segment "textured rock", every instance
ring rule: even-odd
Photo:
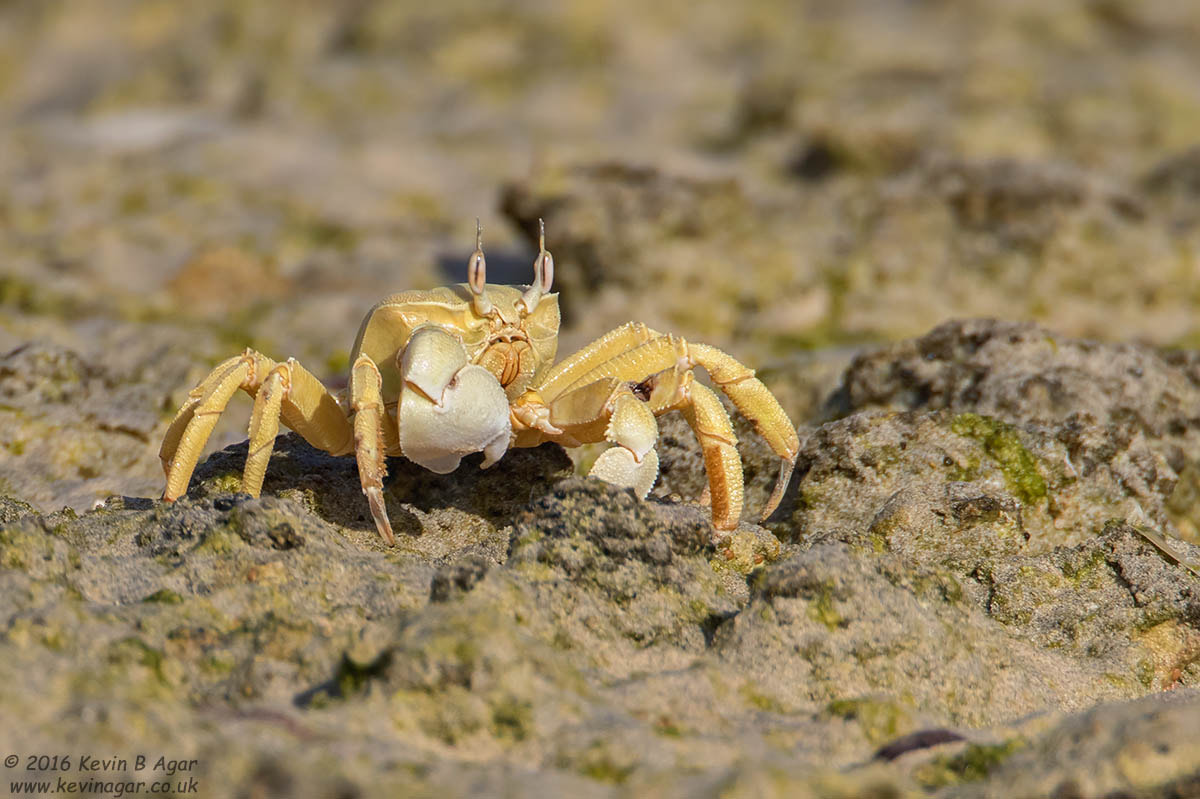
[[[829,410],[841,415],[869,408],[969,411],[1013,422],[1064,422],[1076,417],[1103,426],[1119,425],[1158,442],[1173,442],[1179,451],[1194,451],[1197,444],[1194,419],[1200,400],[1200,369],[1195,352],[1165,352],[1134,344],[1111,344],[1067,338],[1033,324],[989,320],[951,321],[918,338],[855,357]]]
[[[163,757],[189,763],[200,796],[962,797],[1031,796],[1179,797],[1196,793],[1197,547],[1200,516],[1197,223],[1198,6],[1173,0],[1066,2],[652,4],[311,4],[213,3],[0,3],[0,716],[0,751]],[[352,458],[330,458],[290,435],[279,437],[260,499],[239,494],[249,401],[231,400],[184,500],[162,505],[158,443],[175,408],[214,364],[249,347],[301,362],[335,390],[345,385],[348,350],[363,313],[383,295],[463,280],[475,215],[482,217],[490,279],[527,281],[537,216],[544,217],[567,318],[560,354],[629,319],[721,347],[756,370],[800,427],[803,448],[783,506],[764,526],[754,525],[779,465],[745,419],[734,417],[748,485],[745,524],[713,541],[696,441],[675,414],[661,419],[662,480],[649,501],[579,478],[556,446],[512,452],[486,472],[475,458],[444,477],[392,458],[384,493],[399,545],[383,547],[368,513]],[[570,452],[579,472],[597,452]],[[4,779],[37,778],[20,763]]]
[[[1174,747],[1169,770],[1134,769],[1133,741],[1089,719],[1121,713],[1167,740],[1189,716],[1139,699],[1168,688],[1187,692],[1200,678],[1200,608],[1195,574],[1157,547],[1146,522],[1168,532],[1175,473],[1161,452],[1165,441],[1188,434],[1176,404],[1128,395],[1146,409],[1140,418],[1123,406],[1108,412],[1096,393],[1088,412],[1048,413],[1037,392],[994,402],[1032,370],[1054,374],[1055,361],[1022,362],[1011,350],[1046,334],[1026,329],[991,348],[947,347],[942,365],[918,357],[934,376],[972,367],[976,394],[908,391],[907,345],[854,362],[832,404],[850,415],[810,428],[784,505],[767,530],[750,525],[715,539],[705,508],[671,499],[637,501],[629,492],[570,475],[569,461],[556,445],[511,452],[493,468],[436,476],[401,459],[391,461],[384,495],[400,535],[397,548],[383,548],[366,511],[353,460],[326,456],[293,435],[279,437],[261,499],[236,493],[246,445],[215,452],[197,471],[187,497],[173,503],[116,496],[89,513],[40,514],[7,498],[0,547],[4,592],[0,703],[25,718],[28,740],[128,751],[170,738],[179,756],[197,757],[206,791],[293,790],[305,778],[323,790],[358,791],[363,771],[396,790],[544,790],[631,796],[739,791],[799,795],[992,795],[1018,767],[1028,785],[1168,792],[1186,784],[1196,759]],[[874,390],[876,407],[892,397],[947,397],[902,411],[847,409],[870,364],[900,386]],[[692,449],[668,434],[662,451],[669,484],[699,466]],[[754,486],[773,475],[775,457],[748,434],[742,448]],[[1087,345],[1098,380],[1106,363],[1126,375],[1127,348]],[[362,765],[352,772],[314,752],[332,736]],[[1063,735],[1095,769],[1066,768],[1051,755]],[[1199,549],[1176,539],[1165,544],[1182,561],[1196,561]],[[1068,359],[1083,345],[1064,339],[1056,350]],[[1162,386],[1180,379],[1164,361]]]
[[[982,414],[1029,429],[1031,423],[1051,426],[1071,472],[1085,482],[1108,470],[1122,485],[1115,494],[1131,492],[1149,519],[1172,526],[1170,530],[1196,542],[1198,517],[1196,452],[1200,451],[1200,372],[1195,351],[1162,352],[1137,344],[1110,344],[1065,338],[1035,325],[984,320],[946,323],[920,338],[856,357],[838,390],[830,399],[825,412],[836,416],[875,407],[902,410],[944,410]],[[1166,508],[1159,509],[1152,493],[1159,493]]]
[[[186,337],[178,331],[148,328],[141,332],[103,323],[80,333],[93,341],[75,348],[40,340],[28,341],[0,355],[0,486],[45,510],[69,505],[81,511],[119,491],[149,493],[161,478],[156,438],[180,382],[187,382],[194,370],[176,346]]]

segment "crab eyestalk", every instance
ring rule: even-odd
[[[480,222],[477,218],[476,249],[470,257],[468,267],[468,284],[473,296],[473,302],[476,313],[481,316],[487,316],[492,310],[492,303],[485,293],[486,285],[486,261],[482,248],[482,231]]]
[[[544,220],[539,219],[539,252],[534,262],[534,279],[531,285],[522,295],[522,300],[527,312],[532,312],[537,306],[542,295],[549,292],[553,282],[554,266],[553,257],[545,248]]]

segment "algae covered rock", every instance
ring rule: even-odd
[[[83,511],[114,492],[149,492],[160,478],[156,437],[173,393],[189,376],[188,360],[171,345],[183,338],[176,331],[137,332],[102,323],[90,332],[90,347],[71,347],[43,340],[28,341],[0,355],[0,489],[6,488],[45,511],[67,505]]]
[[[1106,703],[1079,714],[1039,720],[1027,724],[1027,735],[1014,738],[1006,753],[988,766],[989,783],[981,785],[962,785],[944,795],[967,798],[1052,795],[1065,796],[1109,796],[1118,795],[1164,797],[1193,795],[1200,786],[1197,777],[1196,731],[1200,698],[1194,690],[1149,696],[1129,703]],[[933,773],[949,759],[934,765]]]
[[[984,320],[945,323],[923,337],[857,356],[827,404],[826,413],[844,415],[865,409],[926,410],[943,409],[995,418],[994,426],[1012,425],[1030,431],[1030,424],[1041,426],[1064,447],[1069,471],[1086,483],[1107,471],[1120,482],[1115,495],[1129,491],[1141,505],[1140,522],[1150,521],[1189,540],[1197,541],[1200,434],[1194,420],[1200,397],[1200,378],[1194,351],[1163,351],[1137,344],[1109,344],[1063,337],[1036,325]],[[1036,469],[1039,476],[1046,472],[1044,463]],[[979,422],[968,425],[983,434]],[[1057,503],[1051,491],[1050,507]]]
[[[1178,450],[1195,451],[1197,433],[1189,422],[1200,399],[1200,381],[1194,352],[1167,352],[1135,344],[1110,344],[1064,337],[1038,325],[994,320],[968,320],[944,323],[924,336],[856,356],[846,373],[840,391],[832,398],[831,410],[841,415],[869,408],[969,411],[1013,422],[1064,422],[1074,418],[1142,433],[1154,443],[1174,444]]]
[[[1095,535],[1109,518],[1130,518],[1163,526],[1170,525],[1164,503],[1175,487],[1176,474],[1141,436],[1125,437],[1103,428],[1084,427],[1091,437],[1082,437],[1076,425],[1014,425],[979,414],[919,413],[861,412],[822,426],[809,437],[798,458],[794,488],[780,508],[791,520],[779,523],[777,534],[801,539],[823,530],[848,529],[870,538],[873,546],[896,546],[916,526],[931,527],[927,541],[937,547],[954,546],[941,531],[962,531],[978,525],[991,525],[986,547],[1007,546],[1010,551],[1040,551]]]
[[[293,435],[279,437],[261,498],[237,493],[245,445],[216,452],[198,468],[189,495],[175,503],[116,496],[89,512],[46,515],[8,499],[0,539],[4,594],[0,702],[29,720],[21,734],[78,747],[101,741],[116,751],[144,749],[169,738],[212,792],[287,789],[303,777],[322,790],[495,791],[506,785],[600,796],[768,789],[798,795],[917,795],[926,789],[988,791],[1012,760],[1048,744],[1054,728],[1018,718],[1070,718],[1099,702],[1129,701],[1200,680],[1193,546],[1170,540],[1166,553],[1142,528],[1169,531],[1176,476],[1161,444],[1187,433],[1181,422],[1099,424],[1077,413],[1059,417],[962,401],[936,409],[862,410],[807,428],[793,483],[768,529],[749,524],[716,536],[705,507],[667,496],[641,501],[625,490],[571,475],[570,461],[557,445],[512,452],[492,468],[436,476],[400,459],[390,460],[385,496],[398,528],[398,547],[383,547],[367,514],[353,459],[328,457]],[[700,469],[693,445],[664,425],[663,467],[668,494]],[[765,492],[778,461],[740,422],[751,492]],[[319,753],[327,739],[354,755],[354,769]],[[1087,753],[1107,746],[1091,731],[1078,740]]]
[[[295,4],[0,3],[0,716],[0,750],[112,757],[111,780],[167,778],[179,796],[980,797],[1175,797],[1196,794],[1200,619],[1195,566],[1200,527],[1199,316],[1198,5],[1168,0],[1074,2],[607,4]],[[276,360],[293,356],[337,392],[357,323],[381,296],[462,281],[477,214],[496,282],[525,283],[542,217],[565,312],[560,355],[629,320],[722,348],[755,370],[800,428],[801,454],[779,512],[755,524],[780,465],[743,416],[733,415],[748,490],[742,524],[717,534],[702,503],[703,463],[693,434],[676,414],[660,419],[661,480],[649,500],[574,476],[594,453],[520,449],[482,472],[477,457],[445,476],[390,458],[384,498],[399,541],[388,549],[374,532],[353,459],[327,457],[291,434],[279,437],[260,498],[240,493],[249,401],[240,394],[222,417],[185,498],[164,505],[158,447],[174,409],[214,364],[251,346]],[[43,778],[20,762],[6,780]]]
[[[912,715],[916,709],[971,726],[988,726],[1048,708],[1079,708],[1103,698],[1130,698],[1174,685],[1196,670],[1197,637],[1191,621],[1197,611],[1193,575],[1181,567],[1163,568],[1159,553],[1131,528],[1113,526],[1099,538],[1043,556],[1018,556],[981,552],[971,573],[913,567],[903,555],[857,556],[853,546],[832,538],[768,567],[754,585],[750,606],[717,631],[717,646],[722,655],[755,675],[788,668],[790,701],[848,709],[905,695],[892,713]],[[903,731],[894,721],[886,734],[894,736]]]

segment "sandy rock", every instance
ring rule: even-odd
[[[503,5],[362,2],[289,6],[217,0],[208,4],[2,4],[0,16],[0,703],[0,750],[130,757],[105,777],[171,776],[178,795],[720,797],[1182,796],[1196,792],[1197,548],[1200,519],[1197,340],[1197,5],[1181,2],[815,3]],[[511,453],[487,472],[474,459],[444,477],[392,458],[384,493],[399,545],[384,548],[373,528],[352,458],[328,458],[291,435],[279,437],[261,498],[239,494],[249,402],[231,401],[185,498],[163,505],[157,448],[174,409],[214,364],[251,346],[276,359],[295,357],[334,389],[344,385],[347,353],[362,315],[380,296],[461,281],[479,215],[493,277],[527,280],[537,216],[544,216],[566,315],[562,355],[629,319],[725,349],[757,371],[801,429],[802,451],[783,507],[761,527],[753,523],[776,477],[779,459],[734,415],[748,485],[745,520],[717,537],[697,499],[705,481],[696,443],[677,417],[661,419],[662,480],[649,501],[578,478],[556,446]],[[37,778],[21,764],[4,779]]]

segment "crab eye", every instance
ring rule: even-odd
[[[545,246],[545,229],[544,220],[539,218],[539,252],[534,264],[535,274],[535,282],[540,288],[541,292],[549,292],[553,282],[554,266],[553,258]]]
[[[472,254],[469,262],[468,271],[468,281],[473,294],[482,295],[486,281],[486,261],[483,252],[478,250]]]
[[[486,260],[482,250],[482,230],[480,222],[477,217],[476,248],[469,259],[468,270],[468,286],[474,297],[473,305],[476,313],[483,317],[491,313],[493,307],[489,299],[485,294],[486,278]]]
[[[550,290],[552,285],[554,272],[554,262],[551,254],[543,249],[539,254],[537,261],[535,263],[535,279],[539,284],[542,292],[547,294]]]
[[[545,248],[544,222],[539,218],[539,252],[534,262],[534,278],[530,286],[523,294],[522,300],[527,313],[531,313],[537,306],[543,294],[549,292],[553,279],[554,265],[552,256]]]
[[[468,267],[468,283],[473,293],[482,296],[486,282],[486,260],[482,250],[482,231],[480,222],[477,217],[476,249],[470,257]]]

